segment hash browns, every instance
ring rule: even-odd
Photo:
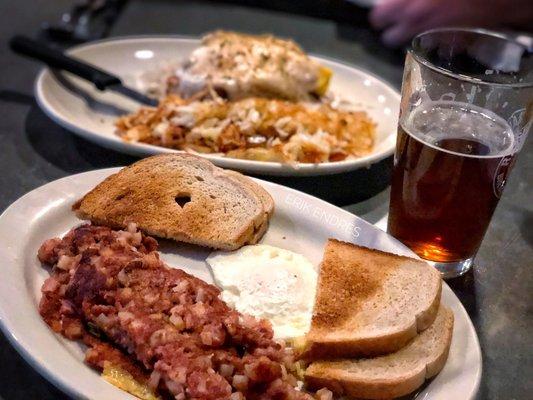
[[[365,112],[344,111],[335,109],[326,104],[301,102],[297,103],[261,98],[252,98],[236,101],[226,101],[208,100],[201,101],[185,100],[175,95],[170,95],[163,100],[157,108],[142,108],[136,113],[122,117],[116,122],[117,134],[126,141],[139,142],[181,150],[203,153],[221,153],[228,157],[261,161],[270,161],[286,163],[319,163],[339,161],[360,157],[370,153],[373,147],[376,127]]]

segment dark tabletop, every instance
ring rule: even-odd
[[[483,374],[479,399],[533,399],[533,192],[532,188],[533,142],[530,138],[521,153],[478,255],[473,270],[463,277],[448,282],[466,308],[476,328],[483,352]],[[99,168],[124,165],[133,162],[133,158],[103,149],[74,136],[50,121],[38,108],[33,97],[32,87],[39,65],[12,55],[7,48],[7,39],[15,33],[36,36],[42,21],[58,21],[59,15],[73,4],[69,0],[19,0],[15,2],[0,0],[0,212],[28,191],[63,176]],[[403,56],[401,52],[385,50],[379,43],[378,36],[364,23],[365,11],[341,10],[340,16],[324,12],[325,1],[310,1],[308,7],[296,6],[297,2],[270,1],[258,3],[274,6],[278,11],[253,8],[243,5],[252,1],[221,3],[203,1],[148,0],[129,2],[111,30],[111,36],[130,34],[199,34],[219,27],[252,32],[271,32],[278,35],[293,38],[309,51],[340,59],[358,65],[384,78],[399,88],[403,70]],[[0,399],[67,399],[64,395],[33,371],[0,334]],[[387,213],[388,192],[385,181],[374,187],[379,191],[370,199],[346,208],[374,223]],[[289,10],[281,11],[284,2],[292,4]],[[338,19],[333,21],[319,16]]]

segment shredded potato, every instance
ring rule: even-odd
[[[140,142],[181,150],[186,150],[201,153],[220,153],[233,158],[290,163],[319,163],[339,161],[360,157],[370,153],[373,147],[375,134],[375,125],[365,112],[344,111],[336,109],[327,104],[299,102],[298,103],[260,98],[252,98],[236,101],[190,101],[171,95],[164,99],[157,108],[142,108],[136,113],[120,118],[116,123],[118,135],[127,141]]]

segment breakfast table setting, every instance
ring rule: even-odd
[[[4,213],[0,229],[4,254],[19,254],[3,262],[5,280],[0,286],[0,323],[4,324],[0,339],[0,399],[58,399],[85,398],[99,378],[80,363],[70,364],[63,354],[53,355],[60,339],[40,331],[34,318],[26,312],[26,303],[37,303],[44,272],[34,273],[36,243],[30,248],[18,244],[52,237],[47,228],[62,236],[74,225],[69,204],[92,188],[73,208],[79,218],[103,221],[100,211],[91,208],[92,192],[119,202],[133,193],[141,203],[144,198],[135,185],[123,192],[119,175],[131,171],[142,176],[144,157],[160,153],[153,137],[144,142],[125,142],[124,137],[130,135],[136,109],[120,95],[137,96],[128,89],[141,79],[129,70],[135,62],[151,62],[155,55],[165,61],[173,56],[183,58],[200,45],[199,38],[210,32],[221,30],[255,34],[267,33],[293,40],[307,52],[328,81],[333,70],[331,87],[340,94],[376,103],[365,111],[378,124],[376,152],[356,161],[296,165],[207,155],[217,168],[206,161],[188,160],[198,168],[191,176],[203,185],[213,177],[239,188],[240,204],[259,203],[263,213],[246,235],[215,244],[204,238],[183,241],[223,250],[206,258],[213,271],[203,271],[203,261],[210,253],[185,246],[181,255],[165,241],[160,246],[164,261],[175,265],[190,262],[187,272],[207,281],[223,282],[222,266],[236,262],[222,252],[257,243],[264,234],[266,244],[288,248],[289,256],[269,245],[260,251],[274,251],[270,257],[301,257],[300,252],[317,266],[322,258],[320,242],[335,247],[332,237],[370,247],[379,244],[384,249],[407,255],[415,254],[385,234],[391,198],[391,182],[400,178],[392,173],[398,110],[407,115],[401,92],[409,75],[403,70],[417,71],[426,65],[402,49],[387,49],[367,21],[368,2],[288,2],[128,0],[109,1],[94,14],[67,0],[50,1],[22,1],[0,4],[0,107],[2,118],[0,125],[0,213]],[[466,399],[528,399],[533,394],[533,336],[533,278],[529,268],[533,267],[533,145],[530,137],[523,142],[507,181],[494,188],[498,204],[476,256],[459,265],[459,273],[442,283],[442,302],[454,311],[456,328],[449,361],[444,371],[408,399],[444,399],[463,390]],[[43,70],[43,64],[22,56],[35,51],[31,38],[45,54],[39,59],[51,65],[50,53],[70,50],[69,54],[115,70],[123,76],[118,93],[100,92],[70,76],[61,79],[56,69]],[[192,208],[197,193],[184,190],[174,197],[180,211]],[[116,126],[125,127],[118,138],[113,124],[123,105],[132,114]],[[151,191],[167,183],[153,172],[137,179],[141,182],[154,180]],[[247,182],[219,168],[238,170],[255,178]],[[105,178],[132,164],[113,177],[117,183],[92,189]],[[142,221],[139,228],[156,236],[179,240],[170,233],[158,234],[156,228],[145,229]],[[66,353],[83,360],[77,345],[65,344]],[[227,192],[211,189],[210,198],[217,202]],[[510,161],[503,158],[496,170],[505,172]],[[367,124],[367,114],[356,114],[356,123]],[[141,254],[151,247],[149,237],[139,247]],[[46,241],[39,250],[39,260],[46,260]],[[128,225],[124,230],[138,236],[137,226]],[[431,277],[425,277],[424,288],[430,293]],[[243,263],[232,279],[247,272]],[[440,81],[428,72],[420,79]],[[268,262],[255,252],[257,265]],[[304,258],[295,271],[304,274]],[[130,217],[144,211],[132,206]],[[98,82],[109,89],[118,82]],[[101,398],[112,398],[112,387]],[[68,380],[79,375],[80,384]],[[219,92],[211,95],[220,103]],[[403,217],[395,210],[396,221]],[[440,288],[431,295],[440,297]]]

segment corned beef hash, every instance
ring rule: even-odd
[[[269,322],[244,315],[230,308],[219,297],[219,289],[179,269],[170,268],[159,259],[156,240],[143,234],[132,224],[124,231],[86,224],[73,229],[62,238],[53,238],[44,242],[38,252],[39,261],[52,267],[51,276],[43,283],[40,313],[47,324],[55,331],[72,340],[79,340],[87,345],[86,362],[104,373],[104,378],[141,399],[228,399],[232,400],[255,399],[331,399],[331,391],[321,390],[312,396],[299,390],[299,365],[294,361],[293,352],[282,343],[274,341],[272,328]]]

